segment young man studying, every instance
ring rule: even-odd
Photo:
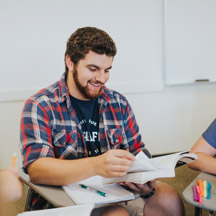
[[[65,71],[60,80],[48,87],[38,92],[27,100],[24,107],[21,120],[21,140],[24,170],[28,173],[32,181],[37,184],[58,185],[67,185],[96,175],[100,175],[104,177],[120,177],[125,175],[133,163],[134,157],[139,151],[143,151],[147,156],[151,156],[141,139],[135,117],[131,107],[125,97],[117,92],[105,87],[105,85],[108,80],[114,57],[117,51],[115,44],[109,35],[102,30],[92,27],[85,27],[79,29],[71,35],[68,40],[65,55]],[[176,191],[169,185],[162,183],[158,183],[154,180],[143,185],[126,182],[125,185],[134,190],[139,192],[143,198],[137,199],[133,204],[138,203],[142,215],[177,215],[184,215],[184,210],[182,202]],[[40,209],[47,206],[47,202],[37,195],[32,198],[32,209]]]

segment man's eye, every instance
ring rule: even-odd
[[[89,68],[91,72],[92,71],[96,71],[96,68]]]
[[[105,70],[105,73],[109,73],[109,70]]]

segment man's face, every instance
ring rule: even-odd
[[[111,69],[113,58],[104,54],[98,54],[94,52],[90,51],[85,57],[85,58],[80,60],[76,65],[73,65],[72,76],[73,74],[72,79],[74,83],[70,93],[75,97],[79,99],[84,100],[94,99],[98,97],[105,83],[108,81],[109,77],[109,70]]]

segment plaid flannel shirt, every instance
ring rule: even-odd
[[[66,159],[75,159],[87,157],[87,151],[82,128],[75,110],[71,103],[64,73],[60,80],[47,88],[43,89],[36,94],[29,98],[26,102],[22,113],[20,138],[21,140],[21,149],[23,157],[23,167],[25,171],[29,164],[42,157],[48,157]],[[101,152],[102,153],[114,148],[117,149],[124,149],[129,151],[135,155],[142,150],[150,157],[151,156],[141,139],[138,126],[136,122],[134,114],[126,98],[117,92],[108,89],[104,87],[98,99],[99,107],[99,137]],[[38,198],[32,201],[37,207],[34,209],[40,209],[41,205],[37,205]]]

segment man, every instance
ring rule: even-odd
[[[109,72],[112,67],[113,59],[116,53],[116,45],[107,33],[99,29],[92,27],[81,28],[74,32],[68,40],[65,55],[65,71],[60,80],[49,87],[42,90],[30,98],[25,104],[21,121],[21,137],[22,151],[24,159],[24,170],[29,174],[32,181],[39,184],[58,185],[67,185],[90,177],[96,175],[100,175],[104,177],[117,177],[124,176],[132,165],[134,160],[134,156],[140,151],[144,151],[149,157],[151,156],[141,140],[138,127],[132,110],[126,98],[117,92],[106,88],[105,85],[109,78]],[[183,215],[183,205],[177,193],[170,186],[161,183],[155,184],[155,180],[143,185],[130,183],[121,183],[138,192],[144,197],[143,203],[145,215]],[[34,204],[33,209],[40,208],[44,205],[39,197],[35,196],[32,202]]]
[[[195,170],[197,170],[213,174],[216,174],[216,158],[214,157],[216,154],[216,119],[213,120],[213,121],[207,129],[197,141],[191,149],[191,152],[194,153],[198,156],[198,160],[195,161],[195,162],[188,164],[189,167]]]

